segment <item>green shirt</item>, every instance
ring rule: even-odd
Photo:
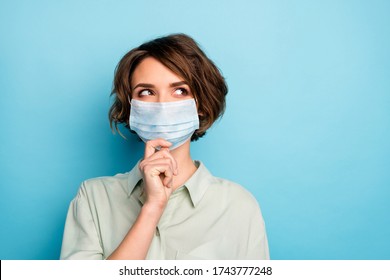
[[[239,185],[229,181],[212,176],[201,162],[196,162],[198,169],[186,183],[171,194],[165,210],[158,224],[150,247],[148,252],[147,259],[269,259],[268,245],[264,222],[257,201],[249,192]],[[117,248],[135,221],[145,200],[142,191],[142,176],[137,164],[130,172],[109,177],[94,178],[83,182],[76,197],[70,204],[65,227],[60,259],[105,259]]]

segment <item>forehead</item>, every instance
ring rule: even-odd
[[[184,80],[179,76],[172,71],[155,58],[151,57],[147,57],[141,61],[135,69],[132,75],[131,80],[131,85],[134,86],[139,83],[148,83],[157,84],[172,83]]]

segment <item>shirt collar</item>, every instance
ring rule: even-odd
[[[199,161],[195,161],[196,166],[198,167],[196,171],[187,181],[184,185],[187,189],[190,195],[192,202],[195,208],[197,206],[203,197],[214,178],[204,165],[203,163]]]
[[[128,191],[127,193],[128,197],[129,197],[135,188],[140,183],[142,179],[142,175],[140,170],[139,167],[139,162],[141,161],[138,161],[136,165],[133,168],[128,174]]]
[[[197,206],[203,197],[206,192],[208,187],[212,182],[215,179],[201,161],[195,161],[195,165],[197,166],[197,170],[195,172],[185,183],[183,187],[187,188],[189,194],[193,205],[195,207]],[[128,174],[128,196],[130,196],[135,189],[142,181],[142,175],[139,169],[139,162],[138,162]],[[142,201],[144,200],[138,198]]]

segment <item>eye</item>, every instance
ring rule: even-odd
[[[188,90],[184,88],[179,88],[175,89],[174,93],[175,95],[184,96],[188,95]]]
[[[138,96],[148,96],[153,95],[153,92],[151,90],[147,89],[144,89],[138,92]]]

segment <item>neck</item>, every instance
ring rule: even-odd
[[[175,190],[180,187],[195,173],[196,169],[196,167],[191,157],[190,152],[190,140],[189,140],[179,147],[171,151],[172,156],[174,157],[178,165],[178,175],[174,177],[173,186],[174,190]]]

